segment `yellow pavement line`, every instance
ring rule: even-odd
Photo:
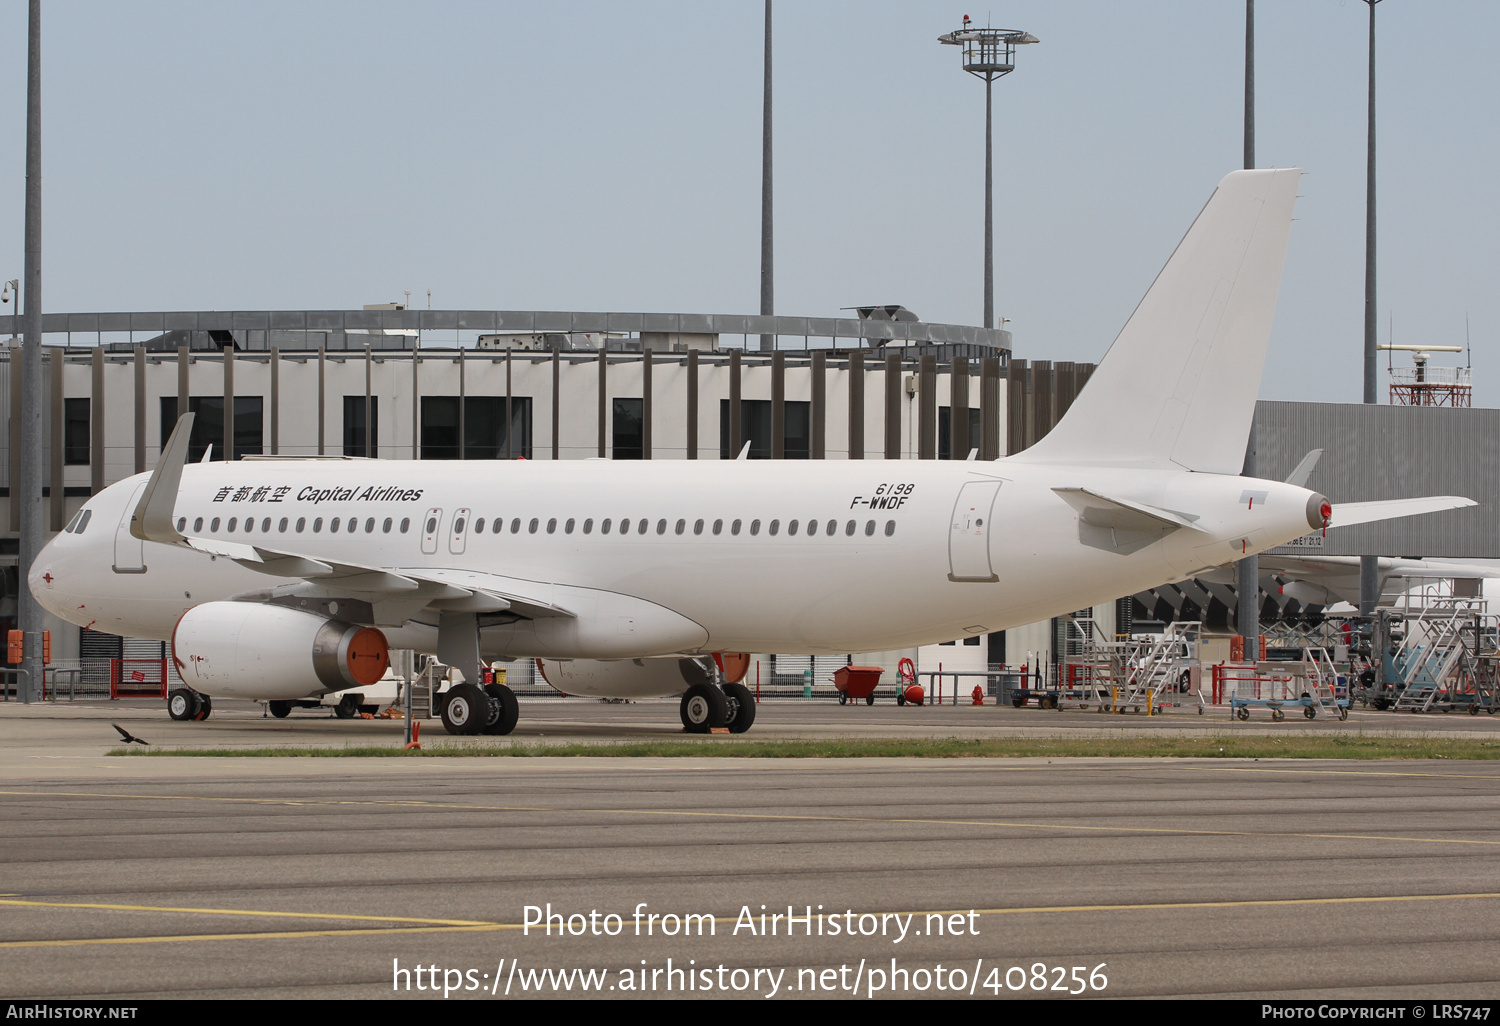
[[[453,811],[526,812],[578,815],[603,815],[787,822],[867,823],[892,825],[951,826],[1184,836],[1259,837],[1347,840],[1490,846],[1500,846],[1500,840],[1326,833],[1095,825],[1017,821],[897,817],[877,817],[620,808],[579,808],[477,805],[406,800],[401,801],[326,799],[307,800],[212,797],[185,795],[143,795],[78,792],[0,791],[0,795],[23,795],[33,797],[86,797],[143,800],[233,802],[290,807],[360,806],[365,807],[393,807]]]
[[[42,907],[47,908],[77,908],[119,911],[138,911],[243,916],[277,917],[351,921],[394,922],[457,927],[494,926],[490,921],[438,919],[410,917],[361,915],[211,908],[181,907],[95,903],[53,902],[30,900],[0,899],[0,906]]]
[[[879,913],[865,913],[861,915],[916,917],[924,920],[929,916],[973,915],[986,916],[1095,912],[1138,911],[1374,904],[1401,902],[1426,902],[1460,900],[1500,899],[1500,892],[1305,898],[1151,903],[1127,903]],[[0,942],[0,949],[252,940],[291,939],[434,933],[515,931],[524,928],[522,923],[477,923],[467,925],[259,932],[91,938]],[[737,924],[743,921],[739,916],[706,917],[715,924]],[[812,913],[811,919],[824,921],[844,915],[840,912]],[[762,931],[769,911],[751,917]],[[282,913],[234,912],[249,915],[276,915]],[[107,909],[114,906],[78,906]]]

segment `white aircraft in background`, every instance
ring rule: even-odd
[[[41,604],[63,619],[129,636],[170,640],[177,672],[197,695],[289,700],[370,683],[386,670],[388,646],[426,652],[461,670],[467,682],[451,689],[442,719],[451,733],[508,733],[517,723],[517,701],[505,686],[479,687],[481,658],[538,658],[551,685],[572,694],[633,697],[682,695],[681,718],[688,731],[747,730],[756,710],[747,688],[714,672],[717,655],[755,651],[834,653],[914,646],[1015,627],[1188,576],[1324,528],[1473,504],[1454,497],[1331,506],[1323,496],[1293,484],[1240,477],[1301,172],[1296,170],[1234,172],[1223,180],[1063,420],[1035,447],[997,462],[867,461],[436,462],[275,458],[185,466],[189,422],[180,421],[155,470],[107,487],[42,551],[28,578]],[[187,692],[168,701],[194,708],[200,699]]]

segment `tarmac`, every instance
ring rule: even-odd
[[[1486,762],[1121,759],[773,759],[587,757],[518,759],[118,758],[114,722],[157,747],[401,744],[401,720],[336,720],[312,711],[268,720],[250,703],[221,702],[204,723],[172,723],[159,702],[0,703],[0,795],[6,827],[0,862],[0,997],[127,1002],[161,997],[486,999],[603,996],[1110,998],[1189,997],[1482,1000],[1496,995],[1500,962],[1500,763]],[[778,700],[761,704],[752,738],[1078,736],[1087,733],[1419,733],[1500,730],[1497,718],[1354,711],[1348,720],[1232,722],[1222,710],[1171,710],[1159,717],[968,706],[905,708]],[[674,703],[524,699],[517,734],[493,744],[682,738]],[[430,720],[423,741],[444,736]]]

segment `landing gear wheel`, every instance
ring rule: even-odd
[[[1241,706],[1234,711],[1235,718],[1244,721],[1249,721],[1250,715],[1248,707]]]
[[[756,713],[756,706],[753,695],[743,683],[729,683],[724,685],[723,691],[727,701],[728,708],[727,726],[732,734],[744,733],[754,724]]]
[[[499,716],[492,722],[483,728],[481,732],[488,735],[507,735],[512,732],[517,723],[519,715],[518,700],[507,685],[492,684],[484,686],[484,692],[499,705]]]
[[[493,700],[476,685],[464,683],[450,689],[441,716],[445,729],[452,735],[478,735],[498,714],[498,710],[493,709]]]
[[[349,694],[342,697],[334,710],[336,717],[342,719],[352,719],[359,715],[362,696]]]
[[[270,714],[279,719],[285,718],[290,714],[292,707],[291,702],[280,700],[272,700],[267,703]]]
[[[838,694],[838,700],[840,705],[846,705],[850,699],[846,692],[840,691]]]
[[[211,696],[200,694],[195,694],[197,701],[197,710],[193,718],[194,721],[200,721],[205,720],[212,714],[212,701]]]
[[[1304,706],[1304,716],[1309,720],[1315,719],[1317,715],[1317,709],[1309,704],[1308,706]]]
[[[195,719],[198,709],[197,693],[185,688],[171,690],[168,696],[167,705],[170,718],[176,721],[188,721]]]
[[[728,716],[728,703],[720,689],[708,684],[694,684],[684,693],[680,705],[680,717],[687,733],[708,733],[714,727],[723,726]]]
[[[867,695],[865,700],[867,705],[868,706],[873,706],[875,703],[875,698],[873,694]]]

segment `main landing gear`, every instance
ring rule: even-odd
[[[169,715],[175,721],[200,721],[208,718],[212,711],[212,700],[210,696],[198,693],[188,688],[177,688],[169,692],[167,703]]]
[[[691,685],[683,695],[680,706],[680,715],[685,731],[691,733],[707,733],[716,728],[727,728],[730,733],[744,733],[754,724],[756,709],[754,697],[746,686],[740,683],[725,684],[722,689],[706,683]]]
[[[509,687],[498,684],[479,686],[468,682],[454,686],[446,693],[440,716],[448,733],[456,735],[507,735],[512,732],[518,722],[519,710],[517,699]]]

